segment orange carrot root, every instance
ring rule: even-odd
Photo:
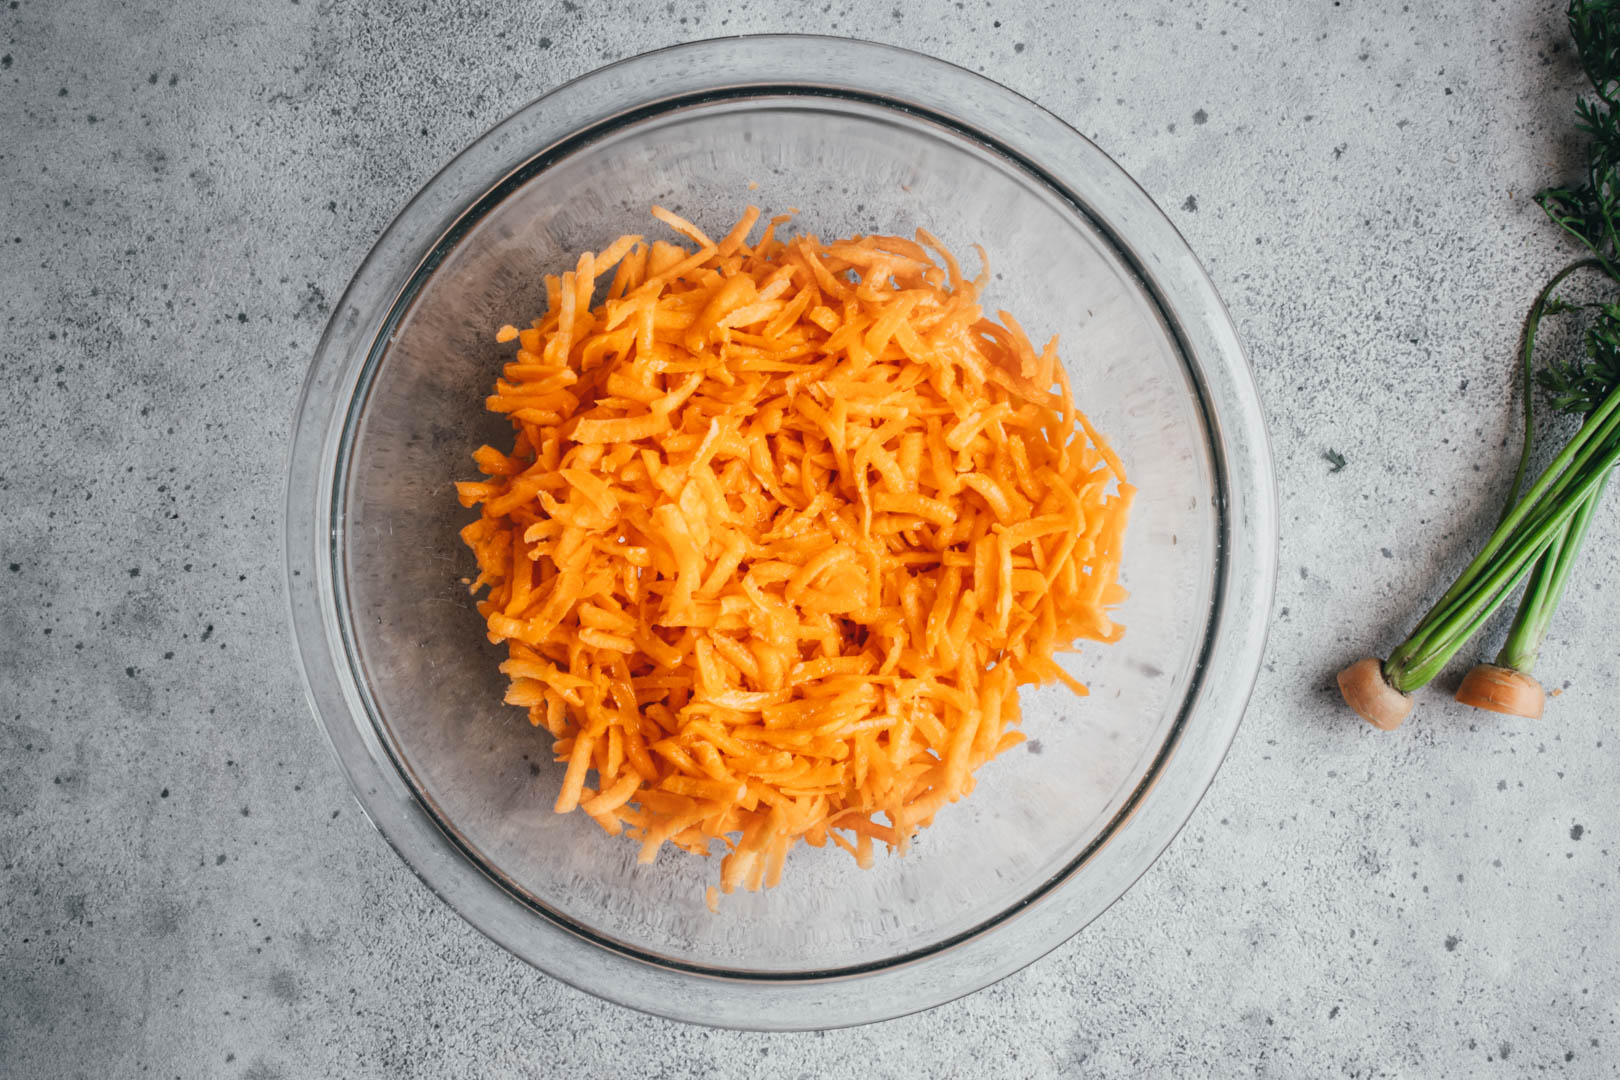
[[[1383,662],[1375,658],[1366,658],[1348,667],[1338,674],[1338,684],[1345,702],[1360,716],[1375,727],[1386,731],[1398,728],[1411,712],[1413,704],[1411,695],[1394,689],[1383,676]]]
[[[507,645],[508,700],[548,732],[565,771],[556,811],[582,810],[610,833],[632,836],[650,862],[666,842],[699,855],[723,842],[718,891],[773,886],[793,845],[833,841],[867,864],[875,841],[902,852],[914,830],[973,789],[974,771],[1018,740],[1018,686],[1060,680],[1084,691],[1053,659],[1079,639],[1111,643],[1123,633],[1108,612],[1126,596],[1117,579],[1132,492],[1119,459],[1073,404],[1053,342],[1037,353],[1015,321],[985,319],[971,283],[931,237],[774,238],[779,219],[752,245],[755,208],[719,240],[667,210],[654,213],[693,247],[626,237],[546,282],[549,310],[525,328],[501,327],[496,339],[517,344],[486,404],[514,427],[511,450],[483,447],[473,456],[486,480],[458,485],[461,502],[481,513],[461,534],[477,558],[489,640]]]
[[[1542,718],[1546,695],[1540,683],[1531,676],[1513,669],[1491,664],[1478,664],[1466,675],[1456,694],[1456,700],[1466,705],[1499,713],[1537,719]]]

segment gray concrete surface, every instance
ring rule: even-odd
[[[1606,507],[1542,667],[1566,691],[1540,724],[1469,713],[1432,693],[1406,731],[1382,737],[1337,706],[1330,677],[1343,661],[1393,643],[1441,572],[1456,568],[1504,488],[1514,424],[1507,373],[1519,314],[1566,249],[1526,196],[1576,161],[1568,108],[1579,77],[1554,3],[1055,3],[744,4],[204,2],[4,0],[0,24],[0,1069],[5,1077],[602,1076],[1611,1076],[1620,1070],[1620,736],[1612,733],[1620,504]],[[437,903],[364,822],[303,703],[284,622],[277,553],[283,454],[296,393],[328,307],[393,211],[454,151],[526,100],[606,61],[685,39],[772,30],[828,32],[908,45],[983,72],[1038,100],[1102,144],[1167,208],[1215,276],[1248,343],[1272,422],[1285,526],[1273,641],[1247,720],[1215,785],[1178,841],[1139,885],[1084,934],[1001,985],[930,1013],[853,1031],[765,1037],[668,1024],[594,1001],[519,964]]]

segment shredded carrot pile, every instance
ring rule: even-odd
[[[490,641],[507,643],[508,703],[526,708],[567,767],[554,809],[587,813],[608,832],[638,838],[645,863],[667,843],[701,855],[723,843],[720,890],[776,885],[792,845],[835,843],[869,866],[875,841],[897,851],[946,804],[971,792],[976,768],[1020,741],[1017,687],[1057,679],[1086,692],[1053,658],[1080,638],[1111,643],[1124,631],[1107,613],[1126,596],[1116,578],[1132,490],[1118,458],[1074,405],[1053,338],[1038,352],[1009,313],[987,320],[976,302],[986,273],[971,281],[934,237],[778,238],[779,216],[750,244],[760,212],[754,207],[718,242],[678,215],[652,208],[687,244],[624,237],[547,281],[548,311],[528,328],[502,327],[496,340],[519,343],[486,406],[509,417],[517,436],[509,453],[484,445],[473,455],[486,480],[458,484],[461,503],[482,512],[461,534],[476,555]]]

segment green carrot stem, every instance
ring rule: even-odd
[[[1453,587],[1413,634],[1391,654],[1384,667],[1386,678],[1396,689],[1409,692],[1432,679],[1524,577],[1576,512],[1607,482],[1609,470],[1620,460],[1620,442],[1610,442],[1595,460],[1582,454],[1579,466],[1565,479],[1574,485],[1561,486],[1556,499],[1530,513],[1521,505],[1510,520],[1523,527],[1500,537],[1493,534],[1492,559],[1487,565],[1470,565],[1471,576]]]
[[[1440,673],[1466,642],[1472,638],[1496,612],[1502,599],[1512,594],[1541,562],[1535,559],[1523,562],[1517,571],[1499,591],[1496,602],[1481,606],[1465,624],[1447,641],[1446,646],[1411,662],[1394,677],[1386,676],[1396,688],[1408,692],[1425,685]]]
[[[1537,559],[1579,508],[1589,492],[1606,480],[1608,471],[1620,457],[1620,442],[1614,442],[1604,456],[1587,469],[1573,470],[1565,480],[1577,483],[1574,490],[1560,491],[1561,498],[1549,501],[1523,522],[1505,551],[1501,551],[1482,577],[1477,577],[1443,610],[1437,610],[1420,631],[1416,631],[1390,657],[1391,668],[1404,667],[1415,657],[1430,652],[1432,646],[1451,644],[1459,622],[1469,620],[1479,604],[1494,597],[1499,605],[1502,584]]]
[[[1555,534],[1560,531],[1563,523],[1559,521],[1523,538],[1510,557],[1501,562],[1489,577],[1480,581],[1462,597],[1449,615],[1422,638],[1411,640],[1386,661],[1385,675],[1392,686],[1406,693],[1423,686],[1433,678],[1533,569]]]
[[[1521,359],[1524,401],[1524,433],[1520,454],[1511,486],[1503,507],[1503,521],[1509,515],[1516,501],[1526,475],[1533,448],[1534,420],[1534,397],[1533,356],[1539,325],[1555,288],[1571,275],[1583,269],[1601,269],[1612,276],[1612,272],[1604,259],[1588,257],[1572,262],[1561,269],[1550,279],[1537,296],[1526,317],[1522,330]]]
[[[1504,546],[1511,542],[1525,523],[1539,511],[1544,512],[1567,494],[1570,483],[1596,452],[1600,454],[1620,424],[1620,386],[1608,395],[1494,531],[1484,547],[1418,624],[1407,642],[1422,637],[1454,608],[1458,599],[1469,590],[1479,576],[1490,569]]]
[[[1545,626],[1546,606],[1562,566],[1567,565],[1568,541],[1575,523],[1582,511],[1577,511],[1537,562],[1522,597],[1506,642],[1497,657],[1496,664],[1527,674],[1533,669],[1539,651],[1540,637],[1531,629],[1538,625]]]
[[[1529,675],[1533,669],[1552,618],[1563,596],[1569,575],[1585,541],[1596,508],[1601,502],[1610,476],[1606,474],[1589,498],[1582,502],[1565,527],[1561,540],[1542,557],[1527,589],[1505,643],[1497,658],[1497,664]]]

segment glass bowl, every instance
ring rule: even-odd
[[[760,1029],[823,1028],[883,1019],[940,1003],[1013,972],[1068,938],[1120,896],[1172,839],[1210,782],[1238,725],[1260,661],[1275,574],[1276,500],[1262,411],[1234,329],[1207,276],[1162,212],[1101,150],[1027,99],[952,65],[893,48],[827,37],[755,37],[698,42],[619,62],[553,91],[489,131],[430,181],[385,231],[335,308],[302,393],[290,460],[285,540],[291,617],[310,700],[368,817],[427,885],[479,930],[548,974],[615,1002],[681,1020]],[[1037,341],[1058,332],[1077,400],[1118,448],[1138,489],[1123,565],[1125,640],[1076,653],[1068,667],[1092,689],[1087,700],[1050,688],[1023,692],[1025,743],[984,767],[972,798],[944,809],[904,858],[882,854],[867,872],[832,847],[795,849],[780,888],[704,905],[717,862],[674,851],[639,867],[635,842],[605,837],[585,815],[551,812],[562,769],[551,761],[550,738],[501,701],[504,680],[463,581],[474,567],[456,532],[473,515],[457,506],[451,482],[475,477],[470,451],[510,435],[482,402],[505,354],[493,331],[544,309],[543,277],[627,231],[661,235],[647,208],[656,201],[721,234],[750,201],[771,212],[797,207],[796,229],[832,235],[929,229],[960,254],[983,242],[993,275],[985,307],[1012,309]]]

